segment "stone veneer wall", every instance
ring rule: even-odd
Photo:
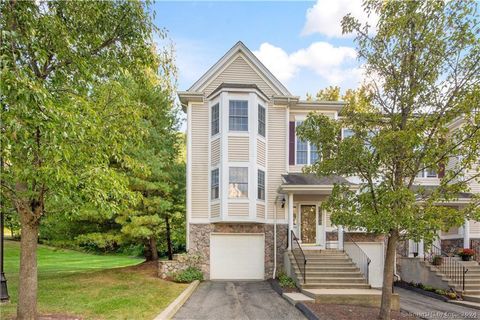
[[[189,247],[189,253],[195,253],[201,256],[202,260],[200,265],[206,279],[210,279],[210,235],[212,232],[225,233],[265,233],[265,279],[273,277],[273,236],[274,224],[261,224],[251,223],[247,224],[241,223],[217,223],[215,224],[190,224]],[[288,231],[288,225],[281,224],[277,224],[277,271],[283,269],[283,255],[287,248],[288,243],[287,239]]]

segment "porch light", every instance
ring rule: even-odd
[[[281,201],[281,207],[284,208],[285,206],[286,200],[284,196]]]

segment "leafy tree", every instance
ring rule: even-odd
[[[319,90],[316,94],[315,100],[318,101],[338,101],[340,98],[340,87],[336,86],[330,86],[326,88]],[[311,94],[307,93],[307,101],[313,101],[313,98]]]
[[[390,319],[394,260],[397,243],[402,239],[424,240],[429,244],[440,231],[461,223],[466,219],[479,218],[479,194],[475,195],[470,204],[463,208],[440,206],[442,202],[458,198],[458,192],[469,192],[468,182],[479,180],[480,130],[480,51],[478,5],[475,1],[381,1],[367,0],[364,5],[366,12],[380,15],[376,34],[370,37],[369,28],[348,15],[342,21],[344,32],[355,32],[358,55],[365,66],[369,78],[367,100],[353,99],[339,121],[333,121],[319,114],[311,114],[298,131],[301,137],[317,145],[323,158],[309,169],[321,175],[359,176],[362,180],[359,193],[353,192],[343,185],[336,185],[326,205],[332,212],[332,222],[351,228],[364,228],[368,231],[385,235],[388,240],[384,267],[381,310],[379,315],[380,319]],[[445,172],[437,188],[425,188],[414,184],[417,174],[427,168]],[[355,135],[340,141],[336,138],[342,128],[350,128]],[[464,124],[454,131],[450,131],[450,123],[460,119]]]
[[[129,190],[127,177],[110,166],[111,160],[132,168],[135,164],[126,151],[128,146],[143,137],[140,122],[143,110],[143,104],[125,90],[140,77],[146,68],[157,68],[158,59],[152,44],[152,32],[156,30],[152,23],[150,11],[145,3],[126,1],[81,2],[59,1],[3,1],[0,5],[0,25],[2,30],[1,53],[1,158],[2,162],[1,194],[11,200],[20,218],[21,226],[21,249],[17,319],[36,319],[37,276],[36,251],[40,221],[53,207],[77,214],[82,204],[89,203],[99,209],[99,214],[117,212],[137,197]]]

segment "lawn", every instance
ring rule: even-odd
[[[185,289],[186,285],[164,281],[156,277],[156,263],[142,263],[142,259],[116,255],[97,255],[43,246],[39,246],[38,251],[39,284],[38,301],[38,309],[41,314],[52,314],[77,316],[86,319],[144,319],[153,318],[159,313]],[[5,241],[5,269],[11,300],[10,304],[0,306],[0,315],[2,319],[15,317],[18,290],[19,242]]]

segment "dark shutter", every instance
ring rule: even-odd
[[[442,162],[439,166],[438,176],[439,178],[443,178],[445,175],[445,164],[443,163]]]
[[[289,164],[291,165],[295,165],[295,123],[296,122],[292,121],[290,122],[289,123]]]

